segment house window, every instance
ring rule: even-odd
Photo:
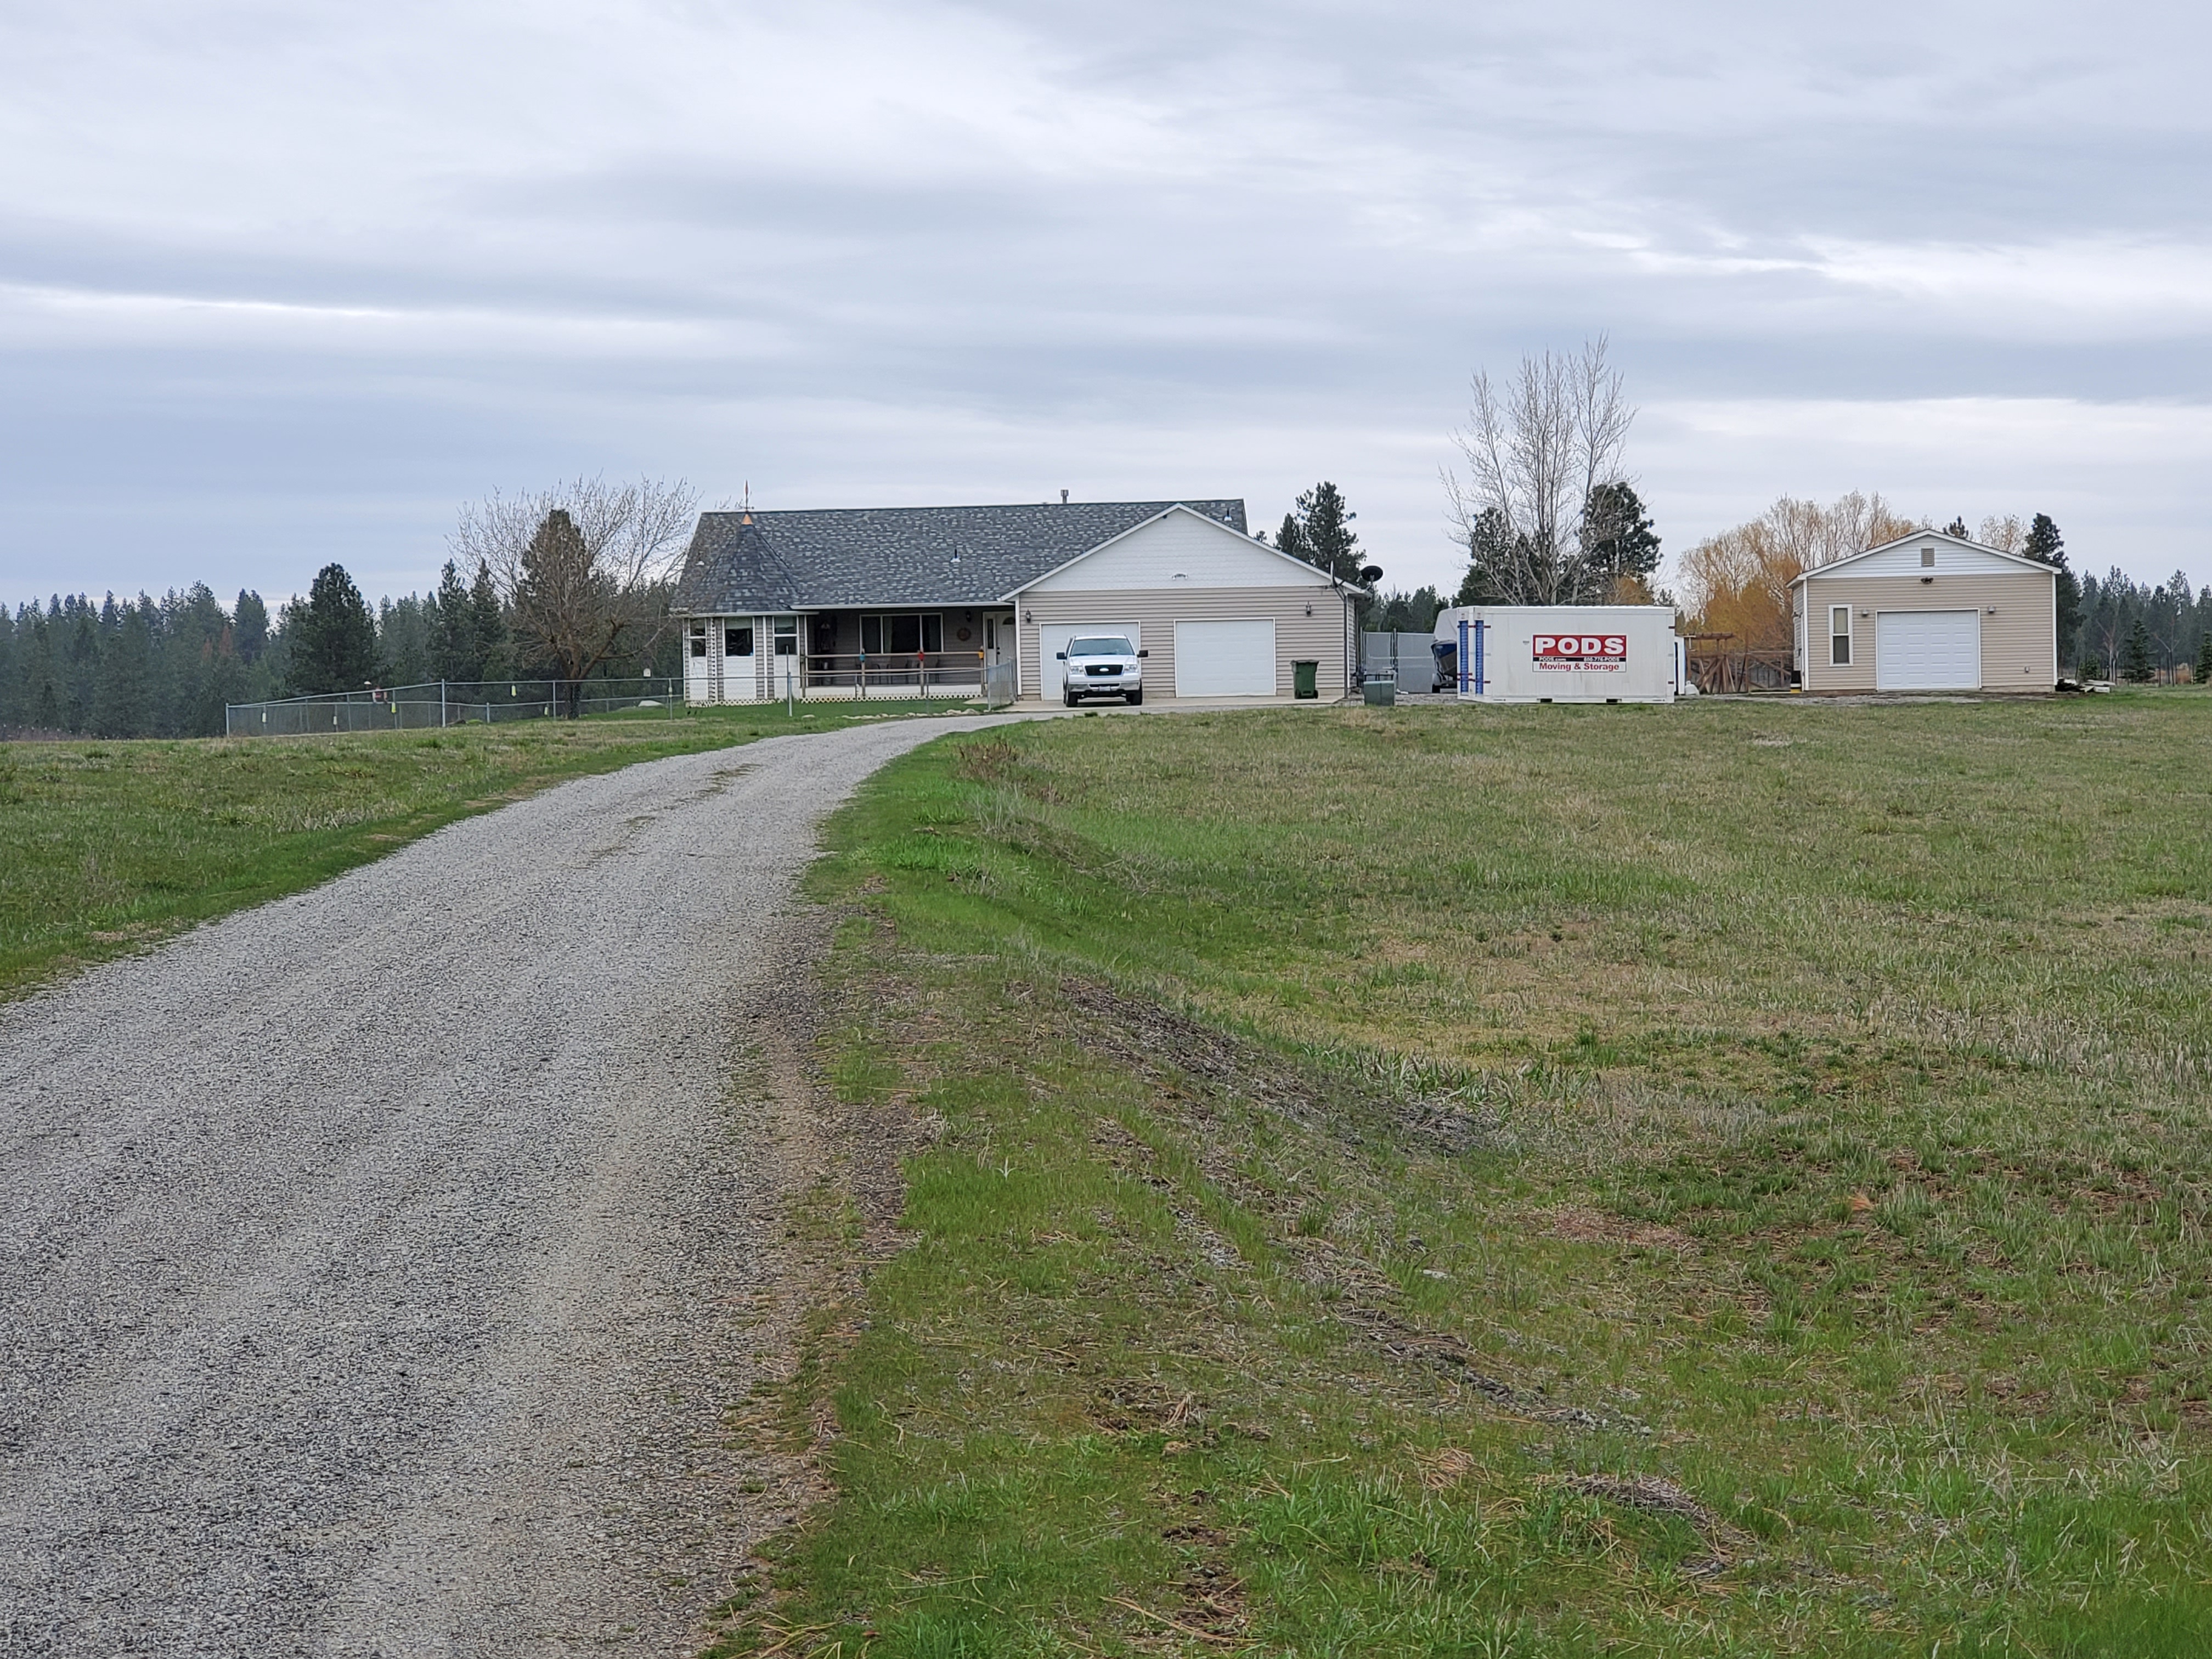
[[[725,654],[730,656],[751,656],[754,651],[754,629],[749,624],[741,625],[733,623],[726,626],[725,635]]]
[[[1920,550],[1920,562],[1923,568],[1933,568],[1936,564],[1936,549],[1931,545],[1923,547]]]
[[[1848,665],[1851,663],[1850,613],[1849,605],[1830,606],[1831,665]]]
[[[942,616],[938,613],[866,615],[860,618],[860,641],[863,653],[894,654],[941,652],[943,648]]]
[[[704,658],[707,654],[707,628],[704,622],[695,622],[690,624],[690,655],[696,658]]]
[[[798,620],[795,617],[774,618],[774,653],[778,656],[793,655],[797,653]]]

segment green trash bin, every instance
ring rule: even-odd
[[[1294,696],[1298,700],[1313,700],[1318,697],[1317,683],[1318,659],[1294,659],[1291,665],[1294,672]]]

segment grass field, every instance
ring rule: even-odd
[[[864,716],[825,705],[792,720],[773,706],[707,710],[672,720],[659,714],[454,727],[442,732],[266,739],[0,743],[0,999],[17,994],[85,963],[140,948],[199,921],[309,886],[468,814],[491,809],[557,781],[659,757],[722,747],[787,731],[819,731]]]
[[[835,957],[826,1062],[842,1092],[915,1115],[904,1249],[881,1262],[860,1302],[817,1310],[813,1346],[773,1407],[793,1437],[819,1439],[836,1497],[776,1551],[759,1600],[733,1612],[721,1649],[889,1659],[1258,1650],[1294,1655],[2183,1655],[2212,1647],[2211,1255],[2212,699],[2180,690],[2066,703],[1293,712],[1047,722],[936,745],[895,765],[836,821],[817,891],[852,908]]]

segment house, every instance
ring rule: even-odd
[[[1008,696],[1057,699],[1061,690],[1060,650],[1077,634],[1121,633],[1146,652],[1147,696],[1273,699],[1292,696],[1294,660],[1316,659],[1324,696],[1346,690],[1351,596],[1320,570],[1249,536],[1242,500],[1194,501],[706,513],[697,525],[672,605],[686,637],[687,696],[697,702],[979,695],[988,672]]]
[[[1921,531],[1807,572],[1791,583],[1795,661],[1802,688],[1808,692],[1938,690],[2050,691],[2057,679],[2056,572],[2051,566],[1942,532]]]

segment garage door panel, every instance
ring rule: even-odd
[[[1058,697],[1064,689],[1066,664],[1058,658],[1070,639],[1096,635],[1117,635],[1127,638],[1135,648],[1143,649],[1141,626],[1133,621],[1041,625],[1039,632],[1042,695],[1048,698]]]
[[[1175,690],[1177,696],[1273,696],[1277,690],[1273,619],[1176,623]]]
[[[1876,617],[1876,686],[1881,690],[1978,690],[1981,686],[1980,611],[1881,611]]]

